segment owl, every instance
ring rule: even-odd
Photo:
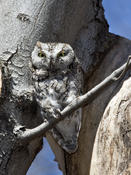
[[[38,104],[40,109],[40,113],[44,121],[49,121],[53,116],[54,118],[58,116],[60,111],[61,111],[77,97],[81,94],[83,79],[81,68],[78,60],[76,57],[72,48],[69,44],[61,43],[47,43],[37,42],[37,43],[32,53],[31,60],[32,67],[33,71],[33,79],[34,89],[35,98]],[[65,151],[69,153],[73,153],[77,150],[78,144],[78,138],[81,125],[81,109],[78,109],[63,120],[58,123],[54,128],[49,131],[56,141]]]

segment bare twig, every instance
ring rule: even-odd
[[[47,131],[55,126],[58,122],[62,120],[71,113],[77,109],[85,105],[87,105],[91,103],[99,94],[114,82],[122,77],[125,73],[131,66],[131,56],[129,56],[128,59],[127,63],[126,63],[118,69],[116,70],[103,81],[95,87],[89,91],[85,94],[76,98],[62,111],[60,116],[57,118],[51,118],[51,120],[43,123],[37,127],[36,127],[32,129],[28,129],[20,134],[18,136],[18,140],[22,142],[28,142],[36,138],[44,135]]]
[[[116,81],[123,77],[125,74],[127,70],[131,59],[131,55],[129,55],[128,58],[126,65],[124,69],[119,76],[120,77],[114,77],[115,82]]]

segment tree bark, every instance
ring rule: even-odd
[[[119,175],[127,175],[131,173],[131,162],[130,158],[131,154],[131,147],[130,149],[131,143],[131,89],[130,91],[131,83],[131,78],[128,78],[123,84],[121,88],[118,93],[114,96],[108,105],[104,113],[101,121],[96,135],[91,164],[91,168],[90,175],[97,175],[101,174],[106,175],[106,174]]]
[[[71,44],[75,51],[79,59],[83,69],[85,78],[84,87],[85,91],[89,90],[101,81],[115,69],[117,68],[125,62],[130,51],[131,44],[128,40],[112,34],[108,33],[108,25],[104,17],[104,11],[100,0],[51,0],[30,0],[26,1],[22,0],[17,1],[13,0],[1,0],[0,5],[1,6],[0,11],[0,59],[2,63],[2,92],[0,102],[0,149],[0,175],[25,175],[31,163],[39,151],[42,147],[42,138],[39,137],[27,144],[18,144],[16,136],[17,130],[23,131],[24,127],[29,128],[33,128],[39,125],[42,121],[39,113],[39,109],[33,98],[32,91],[33,87],[32,86],[31,72],[29,68],[30,55],[37,40],[44,42],[65,42]],[[94,138],[104,109],[111,98],[117,92],[121,85],[122,81],[121,81],[113,85],[90,105],[84,108],[83,111],[82,127],[79,139],[79,148],[76,153],[69,155],[62,150],[55,142],[51,136],[47,136],[48,141],[56,154],[56,159],[60,161],[60,167],[66,175],[88,175],[89,173]]]

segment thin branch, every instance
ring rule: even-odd
[[[102,82],[92,89],[85,94],[76,98],[66,107],[65,107],[63,111],[61,111],[60,116],[57,118],[51,118],[50,121],[47,121],[36,127],[32,129],[28,129],[25,131],[21,133],[23,134],[18,134],[18,140],[21,142],[28,142],[36,138],[44,135],[47,131],[55,126],[58,122],[62,120],[71,113],[75,111],[77,109],[85,105],[87,105],[91,103],[99,94],[114,82],[122,77],[129,68],[131,68],[131,56],[129,56],[128,59],[127,63],[126,63],[122,66],[116,70],[110,75],[106,78]]]
[[[131,59],[131,55],[129,55],[127,61],[125,68],[123,70],[119,76],[120,77],[114,77],[115,82],[116,81],[123,77],[125,74],[127,70]]]

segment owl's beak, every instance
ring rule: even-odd
[[[50,61],[50,69],[54,68],[53,67],[53,61],[52,63],[53,58],[51,56]]]
[[[51,72],[55,72],[56,71],[54,62],[54,58],[50,58],[50,68]]]

